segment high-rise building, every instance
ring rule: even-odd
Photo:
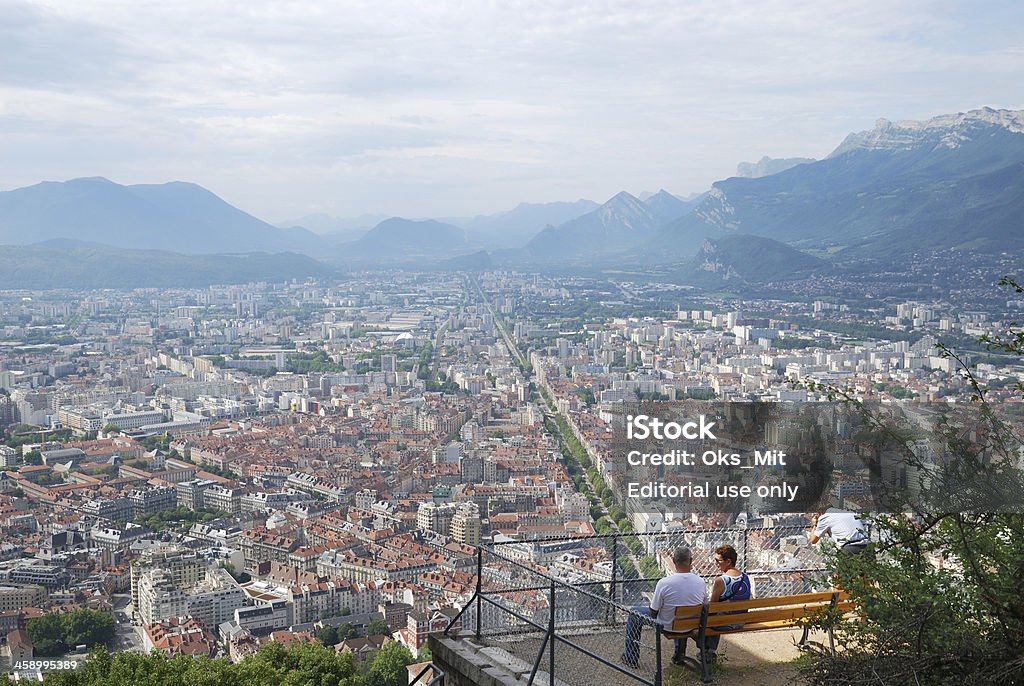
[[[208,627],[214,627],[233,618],[235,609],[245,606],[247,596],[227,571],[219,567],[211,567],[194,552],[175,545],[162,545],[146,550],[131,566],[131,583],[133,604],[144,625],[188,615],[202,622]]]
[[[482,523],[478,506],[472,502],[466,502],[459,505],[451,521],[450,528],[451,537],[457,542],[474,546],[480,545],[482,530]]]
[[[455,512],[454,506],[450,504],[440,504],[432,502],[425,502],[420,504],[417,514],[417,525],[419,529],[430,530],[445,536],[449,536],[451,523]]]

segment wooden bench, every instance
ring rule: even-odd
[[[823,592],[761,598],[743,601],[709,603],[702,605],[677,607],[671,629],[663,631],[662,635],[671,639],[697,638],[698,646],[703,646],[704,637],[792,627],[830,611],[847,612],[853,610],[853,603],[845,592],[829,591]],[[701,649],[699,663],[702,681],[706,683],[711,681],[705,652]],[[815,647],[824,648],[808,641],[809,627],[805,625],[803,635],[798,645],[803,650]],[[829,650],[834,653],[834,640],[832,629],[828,628]],[[720,629],[727,626],[736,628]]]

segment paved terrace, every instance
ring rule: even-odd
[[[490,675],[493,684],[524,686],[528,684],[532,663],[521,659],[519,655],[535,657],[544,639],[536,636],[510,641],[486,636],[478,640],[469,631],[462,637],[432,637],[431,647],[434,660],[444,664],[448,673],[447,686],[466,684],[485,685]],[[797,673],[795,661],[800,654],[796,646],[802,632],[797,629],[784,629],[723,638],[719,648],[720,664],[712,669],[714,683],[720,686],[785,686],[791,684]],[[638,684],[642,683],[569,648],[560,651],[556,646],[556,686],[567,686],[580,683],[596,685]],[[664,686],[701,685],[700,672],[692,667],[678,667],[668,663],[664,676]],[[602,631],[594,633],[587,643],[603,654],[622,650],[623,632]],[[534,681],[535,686],[550,686],[547,664],[550,655],[546,650]],[[671,642],[665,641],[662,649],[667,656],[673,650]],[[825,635],[811,633],[812,640],[825,641]],[[460,681],[458,676],[470,677],[470,681]],[[688,652],[692,655],[694,651],[692,641]]]
[[[695,571],[710,578],[711,552],[726,541],[741,551],[740,566],[753,578],[755,596],[762,598],[818,590],[824,585],[820,558],[793,548],[800,535],[797,527],[773,528],[686,529],[669,534],[567,538],[482,546],[478,556],[479,579],[476,595],[446,633],[431,639],[432,652],[453,684],[494,684],[588,686],[595,684],[641,684],[667,686],[700,682],[698,671],[671,665],[672,641],[660,639],[655,628],[646,627],[641,641],[639,666],[633,668],[619,662],[624,646],[624,629],[631,605],[646,605],[656,579],[623,572],[637,568],[635,551],[652,554],[685,543],[695,551]],[[724,658],[713,673],[716,684],[786,684],[794,674],[800,631],[787,629],[725,637],[718,653]],[[746,563],[774,560],[777,568],[759,568]],[[687,654],[696,656],[696,648],[690,640]],[[775,553],[789,548],[789,555]]]

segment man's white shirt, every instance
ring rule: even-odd
[[[861,522],[854,513],[842,510],[831,508],[820,516],[814,531],[815,536],[822,537],[830,532],[836,545],[840,547],[849,542],[866,541],[868,536]]]
[[[681,606],[689,606],[703,604],[707,596],[707,586],[702,578],[690,572],[677,572],[658,581],[651,603],[651,608],[657,611],[657,621],[664,626],[670,626],[675,616],[675,608]]]

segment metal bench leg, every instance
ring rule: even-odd
[[[828,629],[830,653],[833,657],[836,653],[835,649],[834,640],[833,623],[830,621]],[[830,608],[834,610],[837,606],[839,598],[839,592],[834,592],[831,599]]]
[[[797,645],[798,649],[802,651],[809,649],[808,643],[809,633],[810,627],[806,624],[803,629],[802,635],[800,640]]]
[[[712,678],[710,674],[707,658],[707,653],[704,646],[705,637],[703,627],[698,633],[698,645],[697,647],[700,654],[701,680],[704,683],[712,683]]]
[[[706,601],[702,609],[700,622],[697,635],[697,648],[700,654],[701,670],[701,679],[703,683],[710,683],[712,680],[709,670],[707,660],[707,654],[705,648],[705,643],[707,624],[709,617],[709,606]]]

